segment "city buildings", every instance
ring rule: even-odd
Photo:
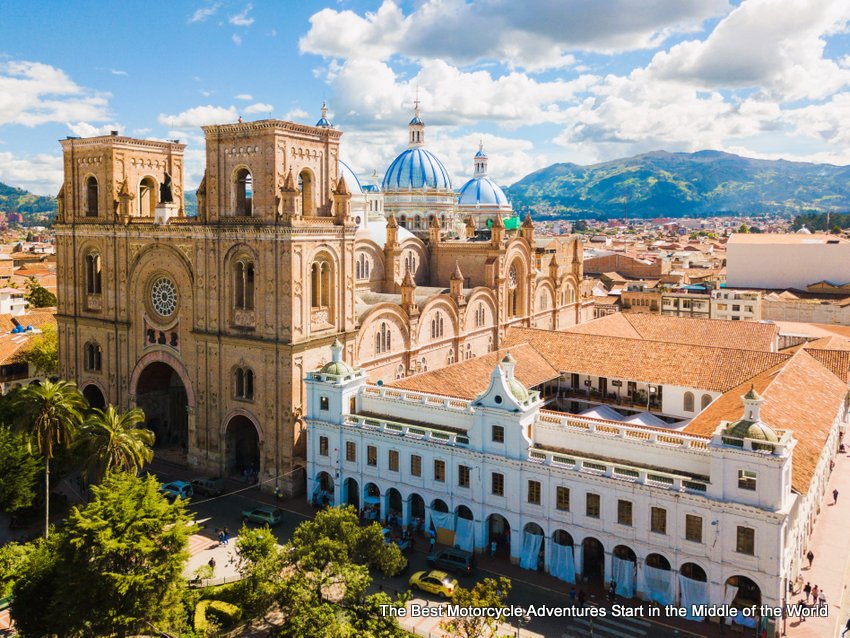
[[[799,576],[808,540],[847,419],[847,389],[850,352],[824,339],[791,353],[774,352],[777,328],[766,324],[693,320],[670,317],[612,315],[565,332],[512,327],[499,351],[388,384],[372,384],[367,372],[342,360],[342,344],[334,344],[331,363],[308,375],[306,412],[308,425],[308,497],[355,505],[366,517],[408,523],[423,521],[444,542],[479,552],[493,550],[528,569],[543,570],[568,582],[617,583],[618,594],[686,605],[700,602],[741,606],[783,604],[788,584]]]
[[[325,110],[315,126],[272,120],[206,126],[206,172],[198,190],[198,217],[184,216],[184,144],[136,139],[116,134],[63,140],[64,176],[56,222],[59,304],[60,376],[77,382],[92,405],[141,406],[156,437],[159,454],[214,473],[238,474],[248,469],[259,475],[265,489],[294,493],[303,488],[306,445],[304,434],[304,377],[327,362],[329,344],[339,339],[347,360],[368,369],[373,380],[389,381],[479,356],[499,348],[510,325],[560,329],[583,319],[582,244],[575,238],[539,238],[529,217],[520,226],[498,195],[489,209],[482,185],[477,218],[463,217],[460,206],[471,205],[464,192],[460,204],[449,175],[436,156],[425,148],[425,127],[417,109],[407,131],[408,146],[388,168],[381,183],[363,185],[341,160],[340,132],[332,127]],[[478,149],[475,179],[484,184],[487,157]]]

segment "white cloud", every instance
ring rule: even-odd
[[[310,114],[306,111],[300,108],[295,108],[286,112],[282,117],[283,120],[288,121],[301,121],[305,120],[310,117]]]
[[[245,101],[251,101],[255,98],[250,94],[242,93],[243,94],[238,94],[233,98],[235,99]]]
[[[238,118],[238,114],[236,108],[232,106],[226,108],[209,105],[203,105],[186,110],[176,115],[160,114],[157,120],[162,124],[174,129],[197,127],[208,125],[235,122]]]
[[[237,46],[240,46],[242,42],[242,37],[237,34],[234,33],[231,37],[232,42]]]
[[[251,26],[255,22],[254,18],[248,16],[253,7],[251,3],[248,3],[241,13],[229,16],[229,23],[236,26],[247,27]]]
[[[95,126],[87,122],[82,121],[75,123],[68,122],[67,125],[73,134],[80,137],[90,137],[110,134],[113,131],[118,131],[121,135],[124,129],[123,125],[115,123],[111,124],[106,124],[99,126]]]
[[[266,103],[255,103],[248,106],[243,109],[244,113],[248,114],[263,113],[271,113],[274,109],[273,105]]]
[[[487,60],[499,60],[508,65],[533,70],[562,67],[575,62],[571,52],[579,50],[610,52],[654,48],[672,34],[696,30],[706,20],[728,11],[728,0],[645,0],[637,11],[631,0],[532,0],[513,3],[497,0],[470,2],[463,0],[426,0],[407,16],[394,0],[385,0],[377,10],[361,16],[350,10],[323,9],[310,17],[311,29],[299,42],[300,50],[328,57],[385,60],[396,54],[412,59],[443,59],[461,66]]]
[[[656,78],[682,81],[706,88],[755,88],[785,102],[806,98],[819,100],[850,84],[850,70],[842,68],[832,60],[824,57],[825,37],[845,29],[850,19],[850,4],[845,0],[747,0],[724,18],[704,41],[695,40],[683,42],[657,54],[648,69]]]
[[[63,180],[63,160],[61,155],[40,154],[24,157],[16,156],[8,152],[0,152],[0,182],[16,187],[23,188],[39,195],[57,195]]]
[[[201,22],[216,14],[222,5],[219,1],[213,4],[205,7],[198,8],[190,17],[188,21],[191,23],[196,22]]]
[[[84,121],[104,121],[109,117],[107,99],[108,94],[95,92],[78,85],[61,69],[42,63],[26,61],[9,61],[0,63],[0,124],[18,124],[31,127],[51,122]]]
[[[118,76],[127,76],[128,72],[124,70],[112,69],[110,70],[111,74]]]

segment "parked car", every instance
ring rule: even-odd
[[[200,494],[208,496],[218,496],[223,494],[225,490],[225,483],[223,478],[219,477],[194,478],[191,482],[194,492]]]
[[[282,509],[269,507],[257,507],[257,508],[242,511],[242,518],[245,523],[250,523],[263,524],[272,527],[276,526],[282,523],[283,517]]]
[[[451,578],[446,572],[435,570],[429,571],[419,571],[413,574],[409,580],[409,586],[413,589],[424,591],[437,595],[442,598],[451,598],[458,586],[458,580]]]
[[[188,483],[184,481],[172,481],[161,486],[160,491],[164,496],[170,500],[174,500],[178,498],[183,499],[188,499],[192,497],[194,492],[192,486]]]
[[[403,554],[408,554],[412,552],[412,547],[410,542],[408,539],[404,539],[400,537],[393,538],[391,530],[387,528],[383,528],[382,531],[385,543],[390,544],[394,542],[399,548]]]
[[[458,574],[463,575],[470,575],[476,566],[476,561],[473,553],[457,549],[449,548],[427,556],[426,560],[429,567],[434,567]]]

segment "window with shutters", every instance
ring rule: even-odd
[[[651,531],[660,534],[666,534],[667,530],[666,526],[667,518],[667,512],[665,509],[656,507],[651,507]]]
[[[570,511],[570,492],[569,488],[558,486],[556,489],[556,509],[563,511]]]

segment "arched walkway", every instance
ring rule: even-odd
[[[681,576],[700,582],[707,582],[707,575],[702,567],[694,563],[684,563],[680,569]]]
[[[661,555],[656,553],[648,554],[645,560],[645,564],[650,567],[667,571],[671,570],[671,565],[669,561],[665,557]]]
[[[318,507],[335,505],[334,490],[334,483],[333,479],[329,473],[323,471],[318,473],[315,480],[315,486],[313,496],[313,504]]]
[[[450,511],[446,503],[441,499],[435,499],[431,504],[430,508],[437,512],[446,513]]]
[[[498,514],[491,514],[487,519],[487,551],[493,556],[495,548],[495,556],[507,559],[510,557],[510,525],[506,518]]]
[[[412,493],[408,499],[409,517],[411,522],[417,530],[424,528],[425,514],[425,506],[424,499],[418,494]]]
[[[601,586],[604,580],[605,558],[603,545],[598,539],[591,537],[583,539],[582,546],[582,562],[581,571],[582,577],[588,581]]]
[[[612,553],[611,582],[616,583],[616,595],[628,598],[634,597],[636,592],[637,561],[637,557],[635,553],[630,547],[623,545],[616,545]]]
[[[82,394],[91,408],[102,409],[106,408],[106,401],[102,391],[98,386],[92,383],[83,388]]]
[[[742,575],[736,575],[727,579],[725,584],[724,603],[739,609],[762,605],[762,595],[759,587],[754,581],[747,577]]]
[[[256,483],[260,475],[261,467],[260,437],[255,423],[247,416],[239,414],[230,418],[225,429],[225,453],[224,472],[226,476],[240,477],[247,482]]]
[[[403,512],[403,501],[401,493],[395,488],[389,488],[386,493],[386,504],[387,520],[391,526],[397,525],[401,525]]]
[[[359,514],[360,509],[360,499],[358,482],[353,478],[346,478],[343,484],[343,502],[348,505],[353,506]]]
[[[185,464],[189,442],[188,437],[188,410],[190,393],[184,385],[183,376],[169,363],[159,360],[153,360],[142,368],[131,382],[130,389],[135,395],[135,403],[145,413],[145,426],[154,432],[156,438],[154,445],[156,454],[173,462]]]
[[[520,566],[526,569],[541,571],[544,569],[545,561],[545,535],[544,531],[540,525],[533,522],[529,522],[524,526],[523,531],[522,543],[520,557]]]
[[[364,518],[368,521],[376,521],[380,520],[380,512],[381,492],[379,487],[374,483],[370,482],[365,485],[363,497],[363,508]]]
[[[564,530],[558,529],[553,533],[552,537],[553,543],[564,546],[574,546],[574,541],[572,537],[569,533]]]
[[[474,520],[473,514],[469,507],[462,505],[457,505],[455,512],[458,517],[469,520]]]

